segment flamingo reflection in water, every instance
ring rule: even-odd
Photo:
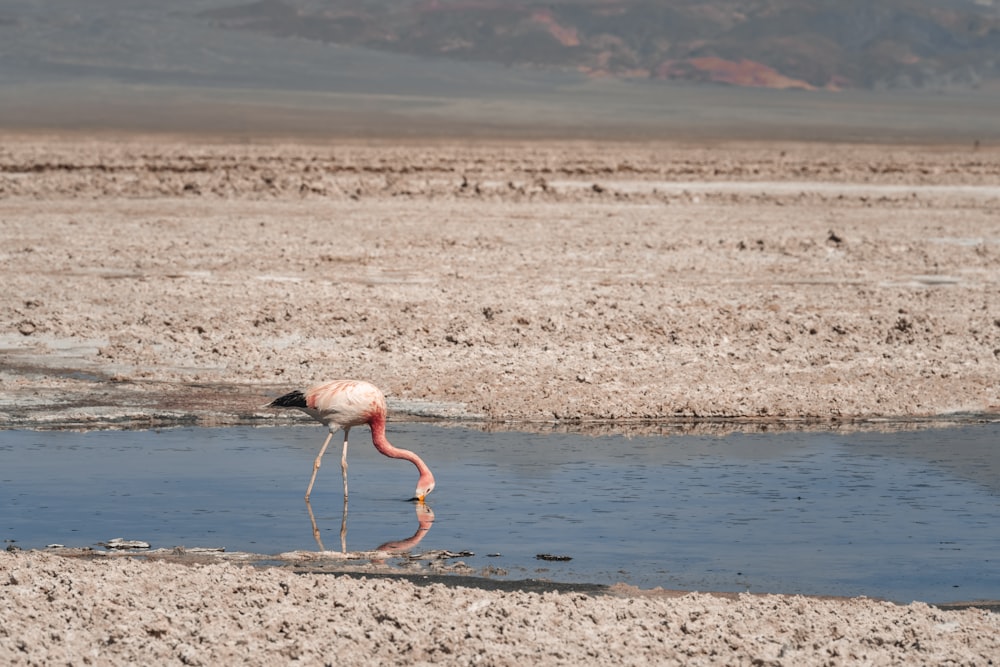
[[[418,524],[417,530],[412,536],[399,540],[390,541],[376,547],[375,551],[392,552],[408,551],[417,545],[422,540],[429,530],[434,520],[433,510],[427,505],[419,502],[415,507],[415,511]],[[320,551],[326,551],[322,541],[320,532],[309,500],[305,500],[312,527],[313,534]],[[347,504],[345,499],[340,532],[342,553],[347,553],[346,544]]]

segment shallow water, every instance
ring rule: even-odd
[[[882,433],[794,433],[711,436],[625,437],[562,434],[490,433],[422,424],[390,424],[390,437],[397,446],[416,450],[434,470],[438,488],[427,498],[435,520],[415,550],[474,551],[461,559],[477,570],[501,568],[500,579],[544,578],[562,582],[625,583],[650,588],[873,596],[902,602],[1000,599],[1000,424]],[[317,549],[303,495],[325,429],[315,426],[266,428],[182,428],[153,431],[0,431],[0,536],[26,549],[54,543],[86,547],[117,537],[145,540],[154,547],[218,547],[268,554]],[[410,463],[386,459],[372,449],[366,429],[355,429],[349,455],[350,502],[346,541],[348,550],[368,550],[418,534],[417,506],[409,501],[418,476]],[[339,549],[343,506],[337,437],[321,468],[311,504],[326,549]],[[573,557],[567,561],[538,561],[537,553]]]

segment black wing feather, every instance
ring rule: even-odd
[[[282,396],[271,402],[268,407],[281,407],[302,408],[306,408],[307,404],[305,395],[302,391],[296,390]]]

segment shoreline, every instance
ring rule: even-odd
[[[451,588],[471,588],[487,592],[508,593],[512,592],[581,594],[622,598],[639,597],[678,598],[695,592],[727,600],[735,600],[744,595],[756,598],[775,596],[846,602],[861,599],[904,607],[916,601],[942,610],[975,609],[1000,613],[1000,600],[975,597],[959,600],[915,600],[908,603],[874,596],[771,592],[766,591],[675,589],[658,586],[646,588],[622,582],[606,583],[560,581],[544,577],[504,578],[464,571],[460,568],[438,567],[433,562],[440,558],[444,564],[450,559],[460,558],[461,554],[424,553],[420,559],[432,567],[408,570],[385,561],[407,553],[392,551],[296,551],[277,554],[263,554],[212,548],[161,547],[156,549],[132,548],[53,547],[42,549],[15,549],[11,553],[40,554],[75,560],[93,561],[129,559],[144,562],[164,562],[188,567],[216,564],[229,564],[257,569],[276,569],[300,575],[344,576],[353,579],[402,580],[417,586],[441,585]]]
[[[952,428],[1000,421],[1000,413],[963,413],[921,416],[877,417],[826,420],[817,418],[731,418],[721,417],[666,420],[645,419],[517,420],[494,420],[456,415],[429,414],[425,411],[410,412],[391,409],[388,423],[423,423],[444,428],[458,427],[489,432],[563,433],[639,435],[723,434],[737,432],[752,433],[775,432],[891,432],[921,429]],[[119,410],[95,406],[75,409],[62,414],[46,410],[13,416],[8,413],[0,430],[137,430],[190,427],[209,428],[243,427],[264,428],[287,426],[317,426],[295,415],[278,416],[261,413],[245,415],[211,411],[161,410]]]

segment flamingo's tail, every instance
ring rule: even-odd
[[[305,394],[298,389],[277,398],[264,407],[306,408],[307,404]]]

